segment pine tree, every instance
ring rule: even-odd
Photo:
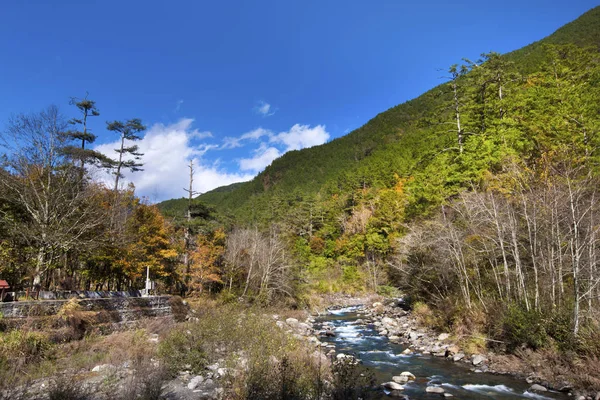
[[[143,163],[139,162],[144,153],[140,153],[137,145],[126,146],[126,141],[136,141],[141,139],[140,133],[146,129],[146,128],[138,118],[126,121],[128,122],[115,121],[107,123],[107,130],[120,133],[121,143],[120,148],[115,150],[119,155],[119,160],[113,161],[111,166],[114,171],[115,181],[114,191],[117,192],[118,190],[119,179],[125,177],[122,173],[123,168],[128,169],[132,172],[142,171]],[[133,159],[127,157],[132,155]]]
[[[67,131],[64,133],[66,140],[80,142],[80,144],[66,146],[61,150],[65,155],[74,161],[78,161],[83,175],[83,170],[86,163],[106,167],[110,165],[110,160],[104,155],[91,149],[86,148],[86,144],[91,144],[97,139],[96,135],[92,133],[88,127],[88,118],[100,116],[100,114],[96,106],[95,101],[87,99],[87,93],[85,98],[81,99],[75,97],[71,98],[70,104],[76,106],[81,114],[81,118],[74,118],[68,121],[70,125],[78,126],[78,129]]]

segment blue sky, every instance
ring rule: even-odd
[[[384,110],[415,97],[441,82],[442,70],[464,57],[475,58],[484,51],[508,52],[538,40],[597,5],[595,1],[417,1],[284,1],[117,1],[3,0],[0,9],[0,126],[14,113],[38,110],[50,104],[57,104],[68,117],[76,115],[68,103],[70,96],[89,96],[96,101],[102,115],[92,123],[99,150],[110,153],[116,139],[104,130],[105,121],[138,117],[150,128],[140,146],[145,153],[146,171],[126,177],[135,183],[139,193],[154,201],[183,196],[189,158],[197,164],[196,188],[203,192],[221,185],[251,178],[274,158],[290,150],[319,144],[350,132]]]

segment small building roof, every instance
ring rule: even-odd
[[[0,280],[0,289],[5,289],[10,288],[10,287],[6,280]]]

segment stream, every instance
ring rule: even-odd
[[[425,392],[427,386],[439,386],[457,399],[516,399],[520,398],[537,399],[567,399],[571,397],[563,393],[549,391],[542,394],[529,391],[530,385],[523,381],[508,375],[498,375],[487,373],[476,373],[470,370],[470,366],[463,363],[456,363],[434,356],[417,354],[409,355],[400,354],[407,346],[391,343],[386,336],[380,336],[373,325],[356,322],[364,316],[357,314],[359,307],[355,306],[332,311],[316,319],[315,326],[319,330],[325,322],[334,327],[336,337],[320,337],[321,342],[335,345],[336,354],[344,353],[355,356],[366,367],[372,371],[378,384],[391,381],[393,376],[407,370],[416,376],[416,380],[402,385],[406,388],[401,392],[411,399],[441,399],[444,395]],[[382,389],[381,399],[390,399]]]

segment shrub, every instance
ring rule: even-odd
[[[413,305],[413,314],[417,319],[421,325],[428,326],[434,326],[436,323],[434,314],[430,307],[426,303],[420,302],[415,302]]]
[[[183,301],[181,297],[177,296],[173,296],[169,298],[168,303],[170,305],[173,316],[176,322],[181,322],[185,321],[188,314],[189,309],[187,305]]]
[[[46,356],[51,347],[51,345],[46,336],[40,333],[32,332],[27,332],[14,330],[7,333],[0,335],[0,371],[6,370],[10,367],[16,371],[31,363],[37,362]]]
[[[541,348],[548,343],[548,336],[544,328],[544,324],[540,313],[533,310],[528,311],[517,305],[511,305],[506,309],[501,321],[502,333],[499,339],[505,342],[509,351],[513,351],[520,347],[526,346],[535,350]]]
[[[197,330],[193,330],[188,329],[189,325],[187,325],[182,328],[176,328],[171,331],[159,345],[158,350],[158,357],[164,364],[167,371],[173,375],[182,370],[189,369],[196,373],[202,371],[207,364],[207,360],[206,355],[202,347],[202,342]]]
[[[90,393],[77,382],[72,379],[69,379],[64,376],[60,376],[52,381],[48,390],[48,400],[86,400],[91,399]]]
[[[361,399],[365,400],[375,398],[375,393],[373,389],[375,385],[375,378],[372,372],[368,370],[352,358],[342,358],[334,363],[332,370],[333,372],[333,382],[330,395],[333,400],[356,400]]]
[[[124,400],[136,399],[139,400],[158,400],[162,398],[162,388],[169,375],[165,369],[161,368],[155,368],[150,362],[145,362],[134,366],[136,367],[133,374],[128,381],[123,391],[118,398]]]
[[[390,286],[385,285],[381,285],[377,287],[376,292],[379,295],[386,297],[398,297],[400,296],[400,292],[397,288]]]

